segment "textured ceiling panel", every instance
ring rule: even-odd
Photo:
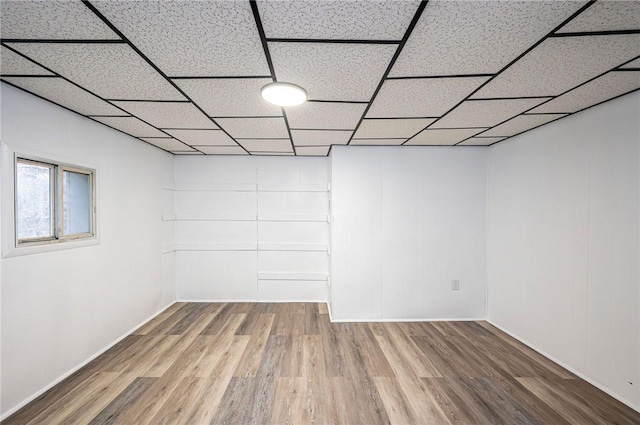
[[[628,63],[621,67],[624,68],[640,68],[640,58],[637,59]]]
[[[433,119],[365,119],[361,124],[354,137],[359,138],[392,138],[411,137],[430,124],[435,120]]]
[[[343,129],[352,130],[356,127],[364,112],[367,104],[330,103],[322,102],[308,102],[299,106],[286,108],[288,121],[291,128],[312,129]]]
[[[484,130],[484,128],[474,128],[470,129],[433,129],[435,130],[427,129],[420,133],[406,143],[406,145],[454,145]]]
[[[349,145],[400,145],[407,139],[403,138],[398,139],[352,139]]]
[[[142,137],[141,139],[149,143],[159,147],[165,150],[172,151],[193,151],[194,149],[188,146],[175,139],[169,138],[148,138]]]
[[[281,108],[265,101],[261,96],[261,88],[272,81],[271,77],[257,79],[196,79],[174,80],[181,89],[210,116],[214,117],[253,116],[282,116]]]
[[[237,141],[245,148],[250,151],[266,152],[270,151],[273,152],[293,152],[292,149],[291,143],[289,139],[245,139]]]
[[[296,147],[301,146],[316,146],[320,145],[343,144],[341,145],[347,144],[353,132],[351,131],[332,131],[310,130],[291,130],[293,141]]]
[[[330,148],[329,146],[308,146],[306,147],[297,147],[296,152],[298,156],[327,156]]]
[[[487,146],[502,140],[505,139],[502,137],[489,137],[485,138],[472,138],[460,143],[460,146]]]
[[[58,44],[36,43],[11,43],[10,46],[63,76],[106,99],[176,100],[184,100],[183,96],[126,44],[88,44],[68,43]]]
[[[221,155],[248,155],[246,151],[239,146],[199,146],[198,149],[199,150],[206,154]]]
[[[232,137],[237,138],[287,138],[288,134],[284,119],[280,117],[274,117],[272,118],[220,118],[216,120],[220,126],[226,130]]]
[[[336,39],[381,40],[401,40],[414,15],[419,4],[419,1],[395,1],[387,2],[351,1],[259,1],[258,4],[266,36],[272,38]]]
[[[492,127],[541,103],[548,99],[502,99],[500,100],[466,101],[433,125],[432,128],[449,128],[472,127]]]
[[[640,34],[593,36],[549,38],[477,92],[473,98],[494,97],[541,96],[556,96],[639,55],[640,51]]]
[[[640,71],[636,72],[627,71],[623,72],[611,72],[550,101],[532,110],[533,113],[574,112],[636,89],[640,88]]]
[[[117,129],[136,137],[165,137],[165,134],[153,127],[134,117],[92,117],[97,121],[101,122],[109,126]]]
[[[222,145],[237,146],[236,142],[223,131],[221,130],[200,130],[168,129],[164,131],[182,141],[190,145]]]
[[[247,154],[245,150],[259,154],[292,155],[291,138],[300,155],[326,155],[330,145],[365,145],[485,145],[558,118],[556,114],[574,112],[640,88],[640,64],[640,1],[599,1],[587,6],[587,0],[481,0],[430,0],[414,22],[419,0],[285,1],[137,1],[0,1],[0,32],[3,39],[0,74],[6,82],[137,137],[145,138],[169,151],[196,155],[189,146],[206,147],[208,154]],[[276,80],[302,85],[312,102],[286,109],[286,122],[281,108],[263,101],[259,90],[273,78],[258,28],[262,25]],[[381,80],[411,22],[416,25],[386,80]],[[556,34],[548,35],[572,15],[577,15]],[[522,58],[491,79],[493,75],[524,53]]]
[[[130,40],[168,76],[223,76],[270,75],[249,1],[154,1],[152,2],[95,2],[95,6]]]
[[[3,75],[54,75],[40,66],[22,57],[4,46],[0,46],[0,74]]]
[[[558,119],[567,115],[565,114],[546,114],[544,115],[520,115],[481,134],[481,136],[494,137],[511,136]]]
[[[606,31],[627,30],[640,29],[640,2],[636,1],[599,1],[594,4],[559,30],[558,33],[575,32]]]
[[[400,80],[386,80],[367,114],[367,118],[384,117],[439,117],[445,113],[486,81],[489,77],[471,77],[467,78],[406,79]]]
[[[122,101],[113,103],[158,128],[188,128],[217,129],[217,126],[191,103],[161,102],[138,102]]]
[[[42,78],[36,77],[4,77],[3,80],[29,91],[84,115],[128,115],[121,110],[61,78],[56,78],[46,77]]]
[[[278,80],[298,84],[307,90],[310,99],[323,100],[368,101],[372,96],[394,53],[397,46],[391,45],[321,43],[269,43],[270,52]]]
[[[253,151],[252,150],[251,155],[256,156],[294,156],[293,152],[267,152]]]
[[[0,33],[3,39],[119,39],[117,35],[82,3],[75,1],[0,1],[1,18]]]
[[[204,155],[200,152],[196,151],[171,151],[171,153],[178,155]]]
[[[391,76],[417,76],[492,73],[497,72],[578,10],[586,2],[582,1],[432,1],[428,4],[417,25],[391,71]]]

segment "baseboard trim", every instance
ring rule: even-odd
[[[284,300],[280,301],[268,300],[258,300],[254,299],[238,300],[221,300],[199,299],[179,299],[175,302],[181,302],[204,303],[326,303],[326,300]]]
[[[393,318],[381,319],[377,318],[363,319],[335,319],[331,318],[331,322],[335,323],[366,322],[374,323],[395,322],[460,322],[481,321],[485,321],[487,318],[396,318],[398,319]]]
[[[550,355],[529,342],[518,336],[491,320],[485,319],[488,323],[515,339],[542,355],[548,359],[584,380],[598,389],[604,392],[634,410],[640,413],[640,406],[628,400],[589,377],[563,362]]]
[[[118,338],[113,342],[80,364],[64,373],[47,385],[15,406],[0,415],[0,421],[3,421],[7,419],[12,415],[49,390],[70,376],[121,341],[143,325],[152,320],[171,306],[177,302],[173,301],[159,311],[137,325]]]

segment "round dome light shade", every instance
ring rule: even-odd
[[[307,93],[303,88],[290,83],[273,82],[275,83],[270,83],[262,87],[261,92],[262,97],[267,101],[273,104],[281,106],[293,106],[303,104],[307,99]]]

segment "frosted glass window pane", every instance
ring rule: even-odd
[[[91,232],[91,200],[90,175],[86,174],[68,171],[63,171],[63,231],[65,235],[70,235]]]
[[[51,196],[51,190],[52,168],[30,163],[17,162],[16,171],[16,204],[17,238],[20,239],[53,237],[53,218]]]

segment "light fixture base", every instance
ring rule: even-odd
[[[294,84],[282,82],[273,82],[262,87],[261,92],[262,97],[268,102],[280,106],[294,106],[299,105],[307,101],[307,92],[301,87]]]

